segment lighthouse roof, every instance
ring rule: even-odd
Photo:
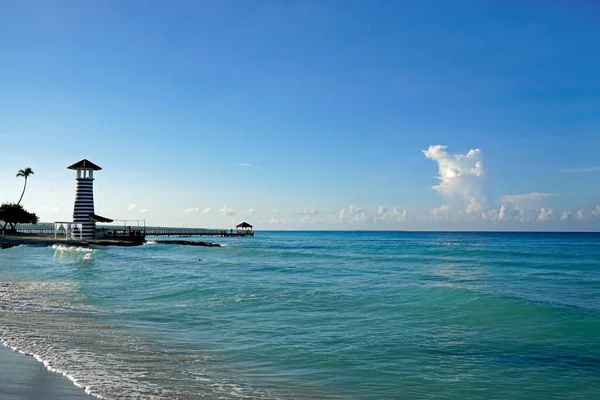
[[[73,170],[82,169],[92,169],[96,171],[101,170],[102,168],[86,159],[84,159],[66,168]]]

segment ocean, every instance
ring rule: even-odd
[[[214,238],[225,247],[208,248],[152,243],[134,248],[105,247],[91,248],[21,246],[0,251],[0,341],[9,347],[31,355],[100,399],[595,399],[600,398],[600,234],[594,233],[269,232],[258,231],[255,237]]]

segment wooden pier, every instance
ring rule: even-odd
[[[229,229],[231,230],[223,229],[215,229],[193,228],[145,228],[145,236],[208,236],[231,237],[250,236],[254,236],[254,232],[252,231]]]
[[[110,238],[125,237],[132,236],[136,237],[157,236],[207,236],[230,237],[255,236],[253,230],[221,229],[189,228],[170,228],[132,227],[129,229],[112,229],[108,228],[102,229],[105,237]],[[17,233],[28,235],[54,235],[54,229],[47,229],[31,228],[29,229],[17,229]]]

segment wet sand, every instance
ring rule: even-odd
[[[0,398],[4,400],[85,400],[95,399],[94,397],[87,395],[82,388],[77,387],[65,377],[56,373],[47,370],[42,363],[39,362],[32,357],[15,352],[4,346],[0,345]]]

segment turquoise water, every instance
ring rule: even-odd
[[[132,248],[19,247],[0,251],[0,333],[3,344],[31,354],[101,399],[459,399],[503,398],[586,399],[600,398],[600,234],[343,232],[258,232],[254,238],[223,238],[224,248],[210,248],[155,244]]]

